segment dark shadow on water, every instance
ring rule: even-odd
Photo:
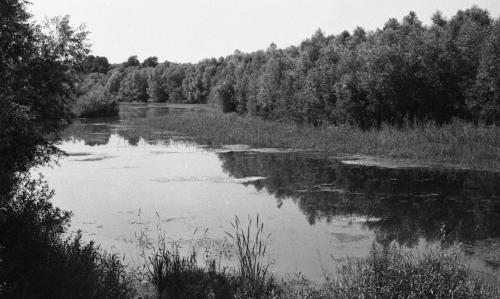
[[[395,169],[346,165],[339,162],[303,154],[278,154],[231,152],[218,154],[225,171],[235,178],[254,176],[266,177],[267,179],[246,184],[253,185],[258,191],[263,189],[275,196],[278,208],[286,199],[296,203],[312,226],[319,221],[329,222],[335,217],[354,215],[361,215],[373,220],[367,222],[363,225],[375,233],[377,241],[383,244],[395,241],[410,248],[416,246],[422,237],[429,242],[440,242],[444,247],[459,242],[473,244],[478,241],[500,237],[500,173],[459,170]]]

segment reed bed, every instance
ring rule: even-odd
[[[187,256],[181,256],[175,244],[166,245],[166,238],[159,238],[160,243],[153,246],[154,250],[145,256],[148,281],[154,286],[158,298],[255,298],[259,299],[296,298],[324,299],[331,298],[500,298],[500,290],[489,281],[479,277],[461,262],[461,251],[459,246],[451,250],[444,250],[437,248],[420,253],[412,253],[395,246],[374,243],[367,259],[351,259],[335,272],[324,271],[325,278],[323,283],[314,283],[299,275],[295,278],[277,280],[270,271],[271,264],[267,258],[267,248],[269,235],[264,235],[264,225],[258,215],[255,222],[250,216],[247,223],[242,223],[236,215],[232,224],[232,231],[226,233],[230,241],[234,242],[234,254],[237,264],[236,269],[217,270],[214,262],[207,262],[205,267],[199,267],[197,260],[197,253],[193,248]]]
[[[186,112],[141,121],[143,125],[149,126],[157,133],[173,131],[191,136],[199,143],[217,146],[235,144],[244,144],[254,147],[284,148],[326,152],[333,155],[346,156],[367,156],[379,159],[390,159],[402,162],[418,163],[424,166],[433,166],[500,171],[500,127],[469,123],[458,120],[440,126],[431,122],[420,124],[408,124],[400,128],[387,125],[377,129],[363,130],[349,125],[335,125],[316,127],[291,123],[268,121],[253,117],[211,112],[198,113]]]
[[[330,298],[445,298],[500,298],[500,293],[498,288],[478,277],[466,266],[460,260],[461,254],[457,247],[455,251],[432,250],[419,254],[410,253],[394,246],[383,246],[374,244],[367,259],[359,260],[350,260],[346,265],[342,266],[336,274],[328,274],[323,285],[315,285],[302,278],[284,283],[284,298],[313,298],[317,299]]]

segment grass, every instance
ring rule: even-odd
[[[285,284],[285,297],[298,298],[445,298],[500,298],[499,289],[492,286],[477,277],[465,266],[460,261],[460,255],[458,251],[451,252],[437,251],[432,251],[419,255],[413,255],[395,247],[386,247],[374,245],[368,258],[364,260],[351,261],[340,269],[337,275],[327,277],[326,282],[320,286],[315,286],[302,279],[298,279]]]
[[[231,223],[233,229],[233,233],[225,232],[234,243],[236,248],[236,255],[239,267],[238,271],[239,277],[244,286],[244,296],[250,298],[266,298],[275,292],[275,286],[273,277],[269,272],[270,263],[264,260],[266,256],[267,241],[264,237],[264,225],[259,219],[259,215],[257,215],[255,225],[255,233],[252,234],[252,220],[250,217],[246,229],[242,225],[238,217],[235,215],[235,221]]]
[[[157,132],[174,131],[195,137],[196,142],[216,146],[232,144],[246,144],[253,147],[287,148],[326,152],[333,155],[346,156],[358,155],[384,159],[396,160],[405,164],[405,162],[416,163],[426,166],[439,166],[500,171],[500,128],[496,126],[477,125],[457,120],[449,124],[439,126],[433,123],[420,124],[398,128],[386,125],[379,129],[374,129],[365,131],[351,126],[343,125],[315,127],[306,125],[268,121],[253,117],[211,112],[200,113],[186,112],[142,121],[144,125],[150,126]]]
[[[325,273],[325,282],[321,284],[312,283],[300,275],[293,279],[277,281],[269,271],[270,263],[265,261],[266,256],[267,238],[264,233],[264,226],[257,216],[255,223],[250,218],[245,226],[236,216],[232,226],[232,232],[227,232],[228,237],[234,244],[237,269],[233,271],[216,269],[215,262],[208,262],[204,268],[198,265],[196,252],[193,248],[187,256],[180,256],[178,245],[167,246],[166,238],[161,237],[154,250],[145,256],[148,280],[155,287],[157,298],[308,298],[313,299],[336,298],[500,298],[500,290],[477,276],[461,262],[461,254],[459,248],[454,251],[444,251],[437,249],[421,254],[412,254],[394,246],[373,245],[368,258],[359,260],[350,260],[334,273]]]
[[[189,253],[184,256],[180,254],[180,246],[175,242],[168,242],[165,234],[157,224],[157,240],[150,238],[145,231],[142,231],[138,238],[141,255],[144,261],[145,276],[147,281],[154,287],[156,298],[270,298],[277,288],[273,278],[268,272],[269,264],[263,261],[265,255],[266,241],[263,237],[263,225],[257,217],[255,234],[251,229],[252,223],[251,218],[245,230],[236,216],[233,224],[234,232],[228,234],[236,246],[235,255],[240,263],[237,270],[220,267],[220,261],[210,257],[206,257],[205,266],[200,266],[198,262],[198,253],[194,245],[189,249]]]
[[[148,272],[147,275],[148,280],[155,288],[158,298],[229,298],[233,297],[237,282],[232,276],[225,272],[216,272],[214,267],[204,268],[198,266],[196,251],[192,251],[190,255],[186,257],[179,254],[179,250],[174,246],[170,249],[164,244],[156,251],[147,257]]]

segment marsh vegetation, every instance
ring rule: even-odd
[[[433,122],[405,124],[399,127],[384,125],[377,129],[365,130],[351,125],[326,125],[318,127],[287,122],[266,121],[259,118],[231,114],[203,113],[184,113],[143,120],[140,124],[153,127],[156,132],[167,131],[176,131],[193,137],[202,144],[217,146],[228,144],[244,144],[255,147],[291,149],[309,151],[318,151],[341,157],[364,156],[387,159],[401,165],[415,165],[435,167],[469,168],[498,171],[500,167],[500,129],[496,126],[477,125],[457,120],[447,124],[439,125]]]
[[[266,50],[249,53],[236,52],[228,57],[186,64],[159,61],[151,56],[141,63],[134,55],[122,64],[110,65],[105,57],[91,56],[85,27],[71,27],[69,17],[51,18],[42,26],[32,21],[25,0],[0,0],[0,296],[7,298],[134,298],[144,282],[155,289],[154,296],[165,298],[250,298],[413,297],[490,298],[500,296],[494,284],[499,272],[499,134],[499,20],[493,20],[486,10],[474,7],[459,12],[448,20],[436,12],[430,25],[423,25],[412,12],[399,21],[391,18],[380,30],[368,32],[361,28],[326,37],[320,30],[297,46],[279,49],[273,44]],[[180,241],[192,225],[212,226],[212,239],[229,241],[235,263],[224,267],[220,258],[200,260],[195,246],[186,251],[164,236],[138,251],[129,235],[138,225],[130,216],[142,208],[151,212],[153,207],[168,215],[158,220]],[[337,270],[324,270],[323,282],[283,278],[292,263],[307,267],[318,248],[358,254]],[[345,156],[362,155],[400,159],[438,167],[433,168],[395,169],[351,165],[342,161]],[[121,105],[117,102],[158,102],[198,104],[186,110],[181,106]],[[133,248],[143,263],[137,268],[122,251],[114,252],[112,244],[119,249]],[[437,251],[414,255],[420,245],[435,245]],[[242,224],[240,218],[257,210],[259,217]],[[47,181],[34,175],[38,170],[47,175]],[[450,251],[462,242],[461,251]],[[448,166],[469,169],[450,170]],[[47,183],[55,184],[57,193]]]

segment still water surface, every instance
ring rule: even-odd
[[[143,127],[138,130],[133,120],[184,112],[184,108],[159,105],[122,105],[119,118],[78,121],[67,130],[60,148],[69,154],[56,167],[40,169],[55,190],[54,205],[74,212],[70,229],[83,231],[85,238],[96,240],[105,249],[123,253],[133,262],[139,262],[137,255],[137,237],[141,231],[154,232],[159,224],[170,239],[187,244],[217,243],[225,238],[225,231],[231,231],[230,221],[237,215],[242,219],[259,214],[265,225],[265,231],[270,234],[268,249],[273,271],[280,275],[300,272],[310,279],[322,280],[322,268],[332,270],[348,258],[365,258],[374,240],[385,245],[392,242],[416,251],[423,251],[430,246],[450,248],[459,243],[464,250],[466,261],[473,269],[500,277],[500,174],[490,172],[418,169],[390,169],[346,164],[325,154],[249,149],[242,146],[229,146],[216,149],[197,144],[172,132],[154,132]],[[210,113],[198,106],[193,107],[201,113]]]

